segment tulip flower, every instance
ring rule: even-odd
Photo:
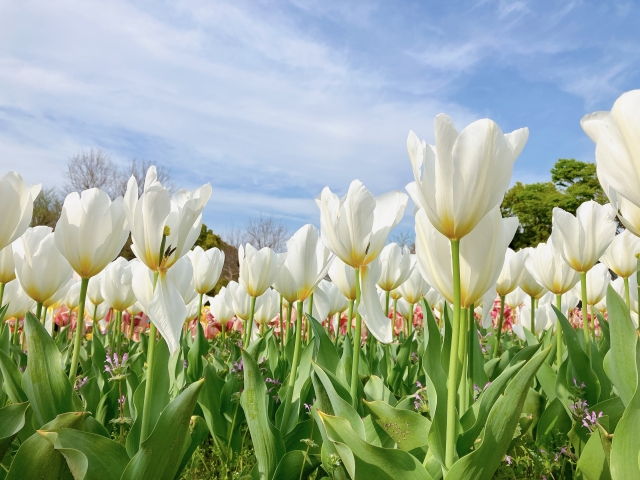
[[[496,292],[500,299],[500,312],[498,326],[498,330],[501,331],[504,318],[504,308],[505,296],[517,288],[525,273],[524,271],[525,263],[528,255],[526,250],[523,249],[516,253],[512,249],[508,248],[505,255],[504,263],[496,284]]]
[[[200,321],[200,317],[202,312],[201,300],[205,304],[210,298],[206,295],[201,296],[197,294],[186,306],[186,315],[185,322],[190,322],[194,320]]]
[[[413,310],[415,304],[419,303],[420,299],[429,291],[430,287],[423,277],[416,265],[418,261],[415,254],[410,257],[411,266],[412,268],[410,274],[406,281],[399,286],[398,289],[403,299],[406,300]],[[411,323],[408,330],[408,334],[411,335]]]
[[[102,282],[103,284],[102,275],[102,271],[101,273],[91,278],[89,281],[87,289],[87,297],[91,302],[95,306],[102,304],[104,302],[104,298],[102,294]]]
[[[505,304],[512,309],[514,309],[521,306],[524,301],[526,294],[522,289],[518,287],[514,291],[509,294],[505,296]]]
[[[154,274],[153,293],[146,312],[150,319],[149,339],[151,339],[147,359],[149,367],[144,399],[145,406],[142,415],[140,442],[145,441],[149,433],[150,411],[156,331],[160,331],[164,338],[172,332],[172,324],[185,318],[186,308],[184,301],[175,287],[167,277],[166,272],[175,262],[189,251],[200,234],[202,222],[202,212],[211,194],[211,186],[207,184],[193,191],[180,190],[171,196],[165,187],[157,180],[157,169],[153,165],[147,172],[142,196],[138,197],[138,185],[134,175],[129,179],[124,199],[126,217],[131,228],[132,250],[138,259]],[[141,272],[140,276],[141,282],[145,277]]]
[[[329,310],[328,315],[331,317],[338,315],[347,310],[349,303],[347,299],[342,293],[335,283],[324,280],[321,280],[320,286],[324,292],[329,302]]]
[[[481,307],[480,313],[482,317],[482,324],[483,328],[487,329],[493,326],[493,318],[491,314],[494,308],[496,299],[498,296],[495,288],[490,288],[482,297],[479,303],[474,304],[475,308]],[[504,302],[501,302],[501,320],[504,321]],[[499,329],[502,330],[502,322],[499,322]]]
[[[587,310],[587,281],[586,274],[603,255],[615,236],[616,230],[616,225],[612,217],[609,207],[601,205],[593,201],[588,201],[579,206],[575,216],[557,207],[553,208],[552,229],[552,238],[554,246],[573,269],[580,273],[583,306],[584,332],[587,353],[590,357],[590,340]]]
[[[231,291],[228,286],[221,288],[218,294],[210,301],[210,310],[215,320],[221,324],[222,328],[223,341],[226,339],[226,324],[234,317],[233,302]]]
[[[252,297],[247,292],[243,286],[237,282],[231,281],[227,286],[231,293],[232,303],[234,312],[237,317],[245,322],[245,328],[246,326],[246,322],[249,320],[252,300]],[[245,332],[246,334],[246,327]]]
[[[545,330],[553,326],[552,317],[555,319],[555,315],[550,304],[546,304],[535,309],[535,322],[533,330],[525,326],[521,323],[516,323],[512,324],[512,331],[524,342],[526,342],[526,335],[523,329],[527,328],[534,336],[536,336]],[[534,315],[530,315],[531,304],[526,304],[522,309],[521,314],[522,318],[530,317],[534,318]]]
[[[346,196],[340,199],[327,186],[316,200],[321,212],[321,233],[324,244],[342,261],[356,269],[356,293],[360,288],[360,278],[366,272],[357,270],[366,266],[379,256],[385,246],[388,235],[403,217],[408,198],[404,193],[395,190],[375,198],[360,181],[354,180],[350,185]],[[381,322],[385,316],[377,304],[374,284],[362,289],[363,295],[371,294],[372,298],[361,300],[369,306],[364,307],[368,314],[364,317],[367,327],[376,338],[383,342],[392,340],[390,322],[386,321],[389,325],[381,330]],[[354,339],[354,354],[351,384],[351,390],[354,406],[357,401],[356,394],[358,375],[362,314],[360,310],[360,297],[356,294],[356,329]],[[367,279],[368,285],[371,280],[370,275]]]
[[[136,302],[136,297],[132,288],[133,279],[132,264],[136,263],[135,261],[129,262],[121,256],[109,264],[102,275],[101,293],[106,303],[119,312],[124,311]]]
[[[509,187],[514,163],[524,147],[528,138],[528,129],[524,128],[505,135],[496,123],[488,119],[479,120],[466,127],[462,132],[458,132],[449,116],[440,113],[435,120],[435,146],[421,142],[414,132],[410,131],[407,144],[415,181],[407,185],[407,190],[416,204],[423,209],[434,228],[448,239],[459,240],[470,233],[487,214],[502,202],[503,196]]]
[[[617,99],[610,112],[603,111],[590,114],[582,118],[581,123],[582,127],[587,134],[596,144],[596,149],[595,153],[598,179],[609,186],[619,195],[640,207],[640,193],[637,188],[640,183],[640,173],[637,168],[640,161],[640,145],[637,140],[640,136],[640,89],[624,93]]]
[[[199,296],[198,308],[198,312],[202,312],[203,295],[213,290],[218,282],[224,264],[225,258],[224,252],[215,247],[205,251],[200,246],[196,246],[195,248],[187,253],[192,263],[194,275],[194,287]]]
[[[11,318],[15,318],[14,343],[18,343],[18,320],[26,315],[26,313],[32,310],[36,303],[22,288],[18,280],[9,281],[5,286],[5,297],[7,308],[4,318],[5,322]]]
[[[389,243],[382,251],[379,258],[381,265],[381,274],[377,284],[385,293],[385,303],[383,307],[386,315],[389,316],[389,302],[390,292],[396,289],[407,280],[411,272],[412,267],[410,253],[409,249],[406,246],[402,247],[395,243]]]
[[[434,309],[438,311],[442,311],[444,307],[444,298],[435,288],[430,288],[428,292],[426,293],[425,298],[429,306]]]
[[[4,286],[16,278],[15,269],[15,264],[13,256],[13,250],[11,245],[9,245],[0,251],[0,306],[3,305]]]
[[[265,329],[267,324],[276,317],[279,307],[279,295],[274,289],[268,289],[264,294],[259,297],[256,306],[254,321],[260,325],[260,331],[261,335],[265,335]]]
[[[25,233],[32,219],[33,206],[33,202],[40,192],[41,185],[26,186],[21,176],[15,172],[11,171],[0,178],[0,203],[3,207],[3,213],[0,220],[0,250],[4,249]]]
[[[607,266],[600,262],[587,272],[586,293],[586,301],[588,306],[593,306],[605,297],[607,288],[611,281],[611,275]],[[581,290],[577,284],[572,291],[577,296],[581,296]]]
[[[623,230],[620,234],[616,236],[600,259],[604,264],[618,276],[624,278],[625,289],[625,293],[624,297],[628,307],[630,303],[629,294],[629,277],[637,271],[638,260],[636,259],[636,255],[640,254],[640,238],[632,233],[628,230]]]
[[[528,249],[529,255],[527,262],[527,269],[537,284],[545,288],[555,295],[561,295],[573,288],[579,280],[579,274],[568,265],[561,254],[556,250],[551,242],[547,243],[541,243],[532,249]],[[530,281],[527,287],[529,291],[536,291],[535,287]]]
[[[347,299],[349,303],[347,318],[348,331],[351,332],[354,309],[355,301],[356,300],[355,269],[343,262],[340,258],[336,257],[329,268],[328,275],[333,283]]]
[[[54,236],[50,227],[44,226],[38,226],[26,230],[22,237],[13,244],[13,252],[17,278],[25,292],[39,305],[37,313],[39,319],[41,311],[42,304],[57,292],[62,286],[68,282],[72,274],[72,269],[65,257],[56,248]]]

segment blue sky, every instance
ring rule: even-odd
[[[67,159],[83,148],[102,147],[123,163],[136,156],[169,167],[179,185],[189,189],[210,181],[214,191],[203,219],[218,233],[259,213],[277,216],[294,229],[307,222],[319,223],[314,198],[326,186],[343,195],[352,179],[359,178],[376,194],[403,188],[412,178],[405,142],[410,128],[429,142],[433,140],[433,117],[442,111],[451,115],[460,129],[477,118],[491,117],[507,132],[527,125],[531,138],[514,168],[514,181],[532,182],[549,179],[549,170],[557,158],[572,157],[593,162],[594,146],[579,127],[580,117],[595,110],[609,110],[620,93],[640,87],[640,35],[637,22],[640,8],[631,2],[530,1],[420,2],[302,0],[280,1],[118,1],[62,0],[54,2],[0,0],[0,169],[19,171],[30,183],[59,184]],[[410,208],[400,228],[411,228]]]

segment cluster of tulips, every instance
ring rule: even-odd
[[[141,195],[135,178],[130,178],[125,196],[114,200],[97,188],[67,195],[55,230],[44,226],[28,228],[39,186],[28,187],[14,171],[0,178],[0,196],[5,207],[0,226],[0,381],[0,460],[10,451],[6,478],[63,478],[68,471],[76,478],[180,478],[196,449],[210,436],[226,476],[245,447],[243,430],[249,434],[255,460],[246,478],[318,478],[491,479],[518,438],[555,453],[556,475],[579,471],[586,478],[640,479],[640,441],[636,437],[640,407],[636,358],[639,287],[636,279],[640,239],[640,90],[620,96],[611,112],[597,112],[582,119],[582,127],[595,142],[598,177],[611,204],[583,203],[574,215],[556,207],[549,241],[515,252],[508,248],[518,227],[518,218],[503,218],[499,206],[510,183],[513,165],[528,140],[527,128],[504,134],[493,120],[478,120],[459,132],[444,113],[435,117],[435,145],[430,145],[410,131],[407,144],[415,181],[406,186],[409,195],[396,190],[376,197],[355,179],[342,199],[326,187],[317,198],[321,229],[306,224],[288,240],[284,254],[247,244],[238,248],[239,278],[208,298],[219,280],[225,258],[221,250],[193,248],[201,230],[203,210],[211,194],[211,185],[170,195],[150,167]],[[415,205],[416,253],[387,240],[404,215],[410,195]],[[135,260],[116,258],[130,235]],[[617,234],[616,216],[626,229]]]

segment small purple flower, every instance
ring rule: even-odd
[[[186,359],[184,359],[183,362],[183,367],[185,370],[188,366],[188,363]]]
[[[512,460],[510,456],[506,454],[504,462],[505,461],[508,465],[511,465],[512,464]]]

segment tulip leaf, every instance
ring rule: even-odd
[[[147,439],[143,441],[138,451],[128,464],[121,478],[123,480],[134,480],[146,478],[151,478],[159,480],[173,480],[180,466],[181,461],[190,444],[189,428],[191,416],[204,380],[201,380],[192,384],[188,387],[162,411],[153,430]]]
[[[204,369],[204,383],[199,395],[198,402],[203,412],[205,420],[212,436],[223,441],[227,439],[227,428],[228,423],[224,417],[221,407],[221,393],[225,383],[217,374],[213,365],[208,364]]]
[[[310,323],[313,329],[316,355],[315,353],[315,362],[330,371],[335,372],[337,369],[340,359],[334,345],[329,338],[321,324],[312,317],[310,317]]]
[[[197,329],[194,341],[187,355],[188,362],[187,365],[187,376],[190,382],[196,381],[202,377],[203,369],[203,355],[207,354],[209,345],[205,337],[201,322],[197,321],[196,323]]]
[[[375,420],[395,442],[398,448],[408,452],[428,444],[428,436],[431,425],[430,421],[418,413],[409,410],[397,409],[383,402],[379,401],[368,402],[364,401],[364,406],[371,414]]]
[[[593,405],[597,403],[600,395],[601,387],[597,376],[593,370],[589,359],[582,346],[574,329],[563,314],[554,306],[552,306],[556,314],[558,321],[562,328],[563,334],[567,347],[570,364],[567,366],[566,375],[570,375],[575,380],[578,385],[585,383],[585,393],[586,399],[589,405]]]
[[[90,433],[73,429],[62,429],[42,430],[38,432],[55,450],[63,455],[71,472],[75,479],[96,480],[119,480],[129,460],[126,450],[122,445],[108,438]]]
[[[365,396],[368,401],[383,401],[392,406],[396,406],[397,400],[393,394],[378,376],[372,375],[369,379],[364,388],[364,392]]]
[[[549,403],[543,412],[538,423],[536,433],[536,445],[540,446],[545,445],[560,445],[570,430],[572,425],[572,421],[560,399],[556,398]]]
[[[607,305],[609,320],[611,346],[609,352],[609,362],[611,380],[626,407],[632,399],[638,383],[638,377],[636,361],[636,354],[637,334],[628,309],[624,301],[610,285],[607,290]]]
[[[333,412],[333,415],[339,416],[345,419],[349,422],[352,428],[361,439],[365,439],[365,430],[360,416],[356,410],[351,406],[350,402],[344,399],[336,390],[334,382],[337,383],[337,378],[333,383],[328,374],[320,365],[313,363],[314,372],[321,385],[314,382],[314,387],[316,387],[316,399],[320,396],[329,400],[331,406],[331,410],[322,410],[327,406],[323,404],[318,404],[318,409],[327,413]]]
[[[320,466],[321,462],[320,455],[310,455],[300,450],[294,450],[286,453],[280,461],[276,469],[273,479],[284,480],[298,480],[301,478],[306,479]]]
[[[609,480],[612,478],[610,473],[609,464],[601,436],[607,434],[600,429],[597,429],[591,435],[577,462],[577,468],[582,474],[586,480]]]
[[[268,397],[267,388],[257,363],[247,351],[242,351],[242,356],[244,368],[244,389],[241,396],[241,405],[244,411],[254,448],[260,480],[271,480],[278,464],[285,452],[285,446],[281,434],[270,421],[268,410]]]
[[[378,447],[367,443],[352,429],[349,421],[341,417],[332,416],[317,412],[326,430],[328,438],[335,446],[347,470],[352,478],[384,480],[430,480],[431,476],[414,456],[402,450]]]
[[[493,407],[504,391],[512,377],[522,368],[526,362],[522,361],[508,367],[482,392],[475,405],[478,405],[477,411],[473,408],[469,409],[461,419],[462,425],[471,424],[458,438],[457,445],[457,451],[461,457],[469,452],[483,429]]]
[[[309,419],[296,425],[292,431],[283,438],[285,448],[287,452],[294,450],[306,450],[309,448],[309,453],[312,454],[320,453],[320,446],[315,446],[308,447],[302,440],[311,439],[318,445],[322,445],[322,437],[318,428],[314,428],[315,423],[313,419]]]
[[[177,472],[174,479],[179,480],[181,477],[181,473],[197,448],[201,445],[205,438],[210,434],[205,420],[199,416],[192,416],[190,427],[190,441],[189,446],[184,454]]]
[[[22,430],[25,425],[27,416],[27,410],[29,406],[28,402],[11,404],[1,409],[0,410],[0,461],[2,460],[5,454],[11,445],[16,435]]]
[[[32,406],[36,422],[40,426],[53,420],[58,414],[82,410],[82,404],[63,370],[59,351],[55,344],[38,319],[29,312],[25,317],[24,321],[27,350],[32,353],[28,356],[26,369],[22,377],[22,387]]]
[[[536,373],[549,354],[551,346],[537,354],[523,366],[507,386],[503,394],[497,401],[490,412],[485,426],[481,444],[471,453],[457,460],[445,476],[445,480],[490,480],[503,459],[512,439],[520,418],[520,414],[524,405],[531,385]]]
[[[22,443],[15,456],[5,480],[22,480],[27,479],[50,480],[73,480],[73,476],[63,455],[55,450],[51,443],[39,434],[35,433]],[[88,414],[76,412],[59,414],[55,419],[43,426],[42,430],[50,430],[67,428],[81,430]]]
[[[8,355],[1,351],[0,352],[0,370],[4,383],[4,389],[12,403],[19,403],[26,402],[28,399],[26,394],[21,387],[22,381],[22,375],[18,368]]]

